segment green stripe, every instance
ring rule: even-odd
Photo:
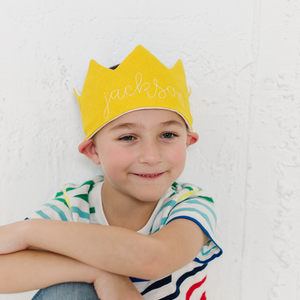
[[[63,190],[62,192],[58,192],[55,197],[55,198],[58,197],[62,196],[63,194]]]
[[[68,204],[67,203],[64,198],[56,198],[55,200],[59,201],[63,203],[69,208]]]
[[[92,180],[90,180],[85,182],[81,185],[79,186],[81,187],[85,185],[93,185],[96,183]]]
[[[176,192],[175,192],[171,194],[168,198],[170,198],[176,194]]]
[[[189,190],[192,191],[194,190],[192,187],[188,186],[184,186],[184,188]]]
[[[70,191],[76,189],[78,187],[70,187],[66,188],[66,191]]]
[[[91,185],[88,191],[88,195],[94,187],[94,185]]]
[[[95,207],[90,207],[89,212],[90,210],[90,214],[95,213]]]
[[[201,191],[203,190],[199,187],[194,185],[193,186],[192,188],[189,184],[183,184],[182,187],[185,188],[192,190],[196,190],[199,189],[197,190]],[[195,189],[196,186],[197,189]]]
[[[214,203],[213,199],[209,197],[202,196],[198,196],[212,203]]]
[[[88,198],[89,195],[87,194],[81,194],[73,196],[81,199],[87,202],[88,203],[89,203]]]

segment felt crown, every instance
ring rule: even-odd
[[[100,65],[95,61],[91,59],[81,96],[74,91],[80,107],[84,133],[86,134],[85,140],[89,139],[105,125],[124,114],[133,111],[143,109],[164,109],[177,112],[185,121],[190,131],[192,130],[192,117],[190,112],[189,97],[183,65],[181,60],[178,60],[176,64],[170,70],[164,65],[153,55],[140,45],[135,48],[115,70],[108,69]]]

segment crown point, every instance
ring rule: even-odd
[[[78,101],[80,96],[79,94],[75,88],[73,88],[74,93],[77,99]]]
[[[179,60],[175,63],[175,65],[170,69],[176,71],[180,69],[181,72],[183,68],[183,64],[181,59],[177,59]]]

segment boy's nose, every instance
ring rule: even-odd
[[[161,150],[158,144],[159,143],[157,143],[153,141],[149,141],[142,144],[141,151],[139,159],[140,163],[145,163],[151,165],[155,165],[160,162],[162,161]]]

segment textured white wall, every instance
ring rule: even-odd
[[[53,196],[64,182],[79,182],[100,171],[77,151],[77,146],[83,138],[78,107],[72,91],[72,87],[82,88],[89,61],[93,58],[107,67],[122,61],[137,44],[143,44],[170,68],[181,57],[184,63],[189,84],[192,88],[191,104],[195,121],[194,129],[200,134],[200,142],[190,149],[186,169],[181,179],[200,185],[214,197],[219,213],[219,234],[224,250],[223,257],[210,264],[209,300],[300,299],[300,47],[300,2],[296,0],[205,1],[201,0],[102,1],[92,0],[81,1],[61,0],[43,1],[39,0],[15,1],[1,2],[0,17],[0,165],[1,170],[0,193],[0,224],[6,224],[21,219]],[[32,293],[14,295],[0,295],[0,300],[30,299]]]

